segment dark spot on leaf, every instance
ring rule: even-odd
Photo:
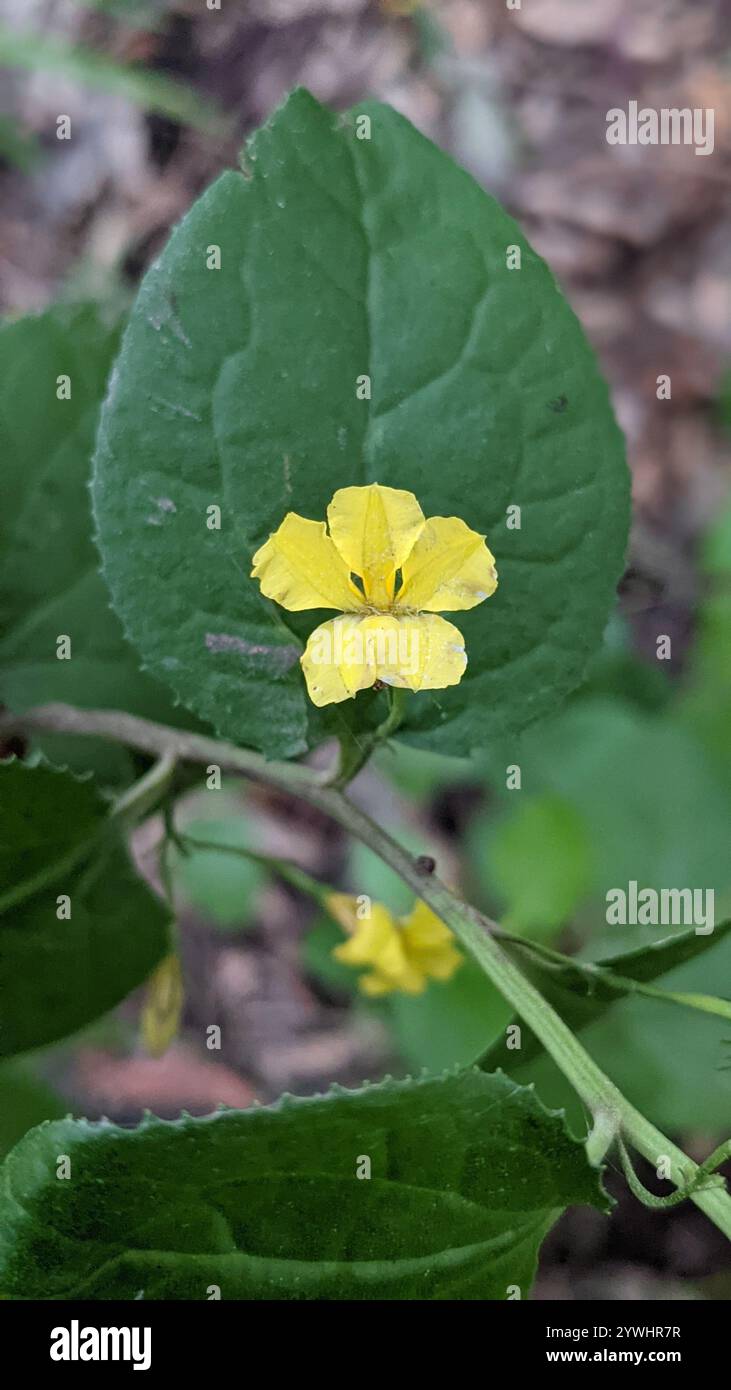
[[[555,413],[563,413],[566,409],[568,405],[568,400],[566,396],[562,394],[548,403],[548,408]]]

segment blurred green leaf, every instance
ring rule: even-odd
[[[74,44],[60,37],[46,37],[37,32],[22,30],[0,23],[0,68],[17,67],[28,70],[53,72],[68,80],[96,87],[118,95],[146,110],[154,111],[182,124],[219,136],[225,131],[226,117],[184,85],[162,74],[147,69],[121,65],[101,54]]]
[[[39,167],[45,156],[42,146],[34,134],[23,129],[19,121],[10,116],[0,116],[0,159],[15,166],[23,172],[28,173]]]
[[[413,800],[423,801],[448,786],[464,787],[465,783],[476,782],[478,777],[472,760],[450,757],[428,750],[415,748],[407,744],[392,741],[373,756],[372,763],[386,779]]]
[[[627,622],[618,611],[611,615],[606,628],[602,645],[590,660],[581,685],[571,698],[575,701],[599,697],[616,698],[648,712],[658,712],[667,706],[673,696],[673,686],[659,663],[640,658],[632,649],[631,633]]]
[[[731,499],[728,499],[719,516],[709,530],[703,542],[701,560],[704,573],[713,576],[731,576]],[[729,392],[731,400],[731,374],[729,380]]]
[[[688,661],[684,690],[679,703],[679,716],[699,738],[724,770],[727,780],[731,780],[731,505],[727,504],[716,523],[705,538],[702,555],[702,567],[711,588],[701,604],[696,639]]]
[[[505,908],[499,919],[507,929],[535,936],[539,939],[550,938],[568,919],[591,885],[593,861],[591,841],[583,818],[570,803],[554,795],[547,794],[537,797],[518,797],[514,811],[494,825],[489,824],[486,833],[477,825],[471,834],[471,843],[484,893],[497,893]]]
[[[135,1130],[66,1119],[32,1131],[4,1161],[0,1197],[0,1284],[10,1298],[203,1299],[211,1282],[229,1299],[326,1300],[505,1299],[510,1285],[530,1290],[541,1240],[566,1205],[578,1203],[608,1209],[597,1172],[588,1165],[584,1148],[568,1135],[561,1117],[543,1110],[533,1093],[504,1078],[472,1070],[443,1078],[397,1081],[300,1100],[287,1097],[272,1107],[163,1122],[151,1117]],[[64,1185],[55,1179],[58,1153],[69,1155],[75,1180]],[[365,1158],[370,1163],[366,1181],[357,1179]]]
[[[719,892],[731,886],[731,864],[728,851],[728,826],[731,815],[731,796],[722,776],[693,735],[675,719],[653,717],[619,703],[606,700],[585,700],[569,707],[557,718],[528,733],[509,758],[522,768],[522,792],[510,792],[510,797],[550,793],[571,805],[583,822],[591,843],[592,873],[582,924],[592,932],[586,946],[593,956],[616,954],[669,934],[670,926],[607,926],[605,917],[607,891],[626,887],[631,880],[646,888],[695,888]],[[526,844],[524,871],[528,877],[541,872],[537,857]]]
[[[407,1065],[415,1069],[424,1068],[435,1074],[455,1066],[469,1065],[504,1028],[510,1019],[510,1007],[471,958],[466,958],[449,982],[430,982],[424,994],[413,997],[402,994],[391,995],[384,1003],[384,1012],[390,1021],[399,1050]]]
[[[0,1064],[0,1158],[4,1156],[23,1136],[28,1130],[44,1121],[62,1117],[68,1108],[45,1081],[39,1077],[31,1064],[25,1059]]]
[[[109,818],[108,805],[92,782],[42,764],[33,768],[14,760],[0,764],[0,997],[2,1001],[0,1057],[11,1056],[63,1038],[109,1010],[139,985],[169,950],[169,913],[133,870],[118,826]]]
[[[188,853],[178,855],[176,860],[182,886],[190,902],[225,927],[246,925],[253,909],[258,892],[267,880],[266,870],[258,863],[242,854],[191,847]],[[234,817],[218,820],[196,820],[185,825],[185,835],[194,839],[245,851],[258,849],[258,839],[254,821],[242,811]]]
[[[335,958],[332,954],[333,949],[344,941],[343,931],[331,917],[323,912],[301,938],[301,958],[304,970],[326,986],[339,992],[352,996],[357,994],[358,975],[351,967]]]
[[[720,389],[717,404],[719,420],[724,428],[731,434],[731,368],[725,372]]]

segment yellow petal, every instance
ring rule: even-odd
[[[416,691],[442,688],[459,683],[467,664],[467,659],[463,636],[453,624],[435,614],[425,613],[414,615],[385,615],[362,619],[362,626],[378,624],[378,631],[374,635],[371,648],[375,655],[376,676],[386,684]]]
[[[372,903],[369,917],[358,921],[348,940],[334,948],[332,954],[338,960],[348,965],[373,967],[369,973],[360,977],[359,986],[364,993],[374,996],[384,994],[397,989],[411,994],[420,993],[425,986],[426,976],[418,963],[411,959],[406,948],[406,937],[384,904]]]
[[[368,664],[369,646],[360,630],[364,618],[342,616],[319,625],[309,637],[305,650],[300,659],[310,698],[315,705],[322,706],[351,698],[360,690],[370,687],[376,679],[375,666]]]
[[[492,594],[498,585],[494,558],[485,543],[485,538],[472,530],[458,517],[434,517],[429,519],[402,568],[402,583],[394,607],[430,612],[453,611],[472,608]]]
[[[184,1001],[184,989],[180,961],[177,955],[171,954],[163,960],[150,977],[141,1015],[141,1034],[147,1052],[154,1057],[162,1056],[177,1035]]]
[[[422,947],[428,948],[454,940],[453,933],[429,906],[422,899],[418,899],[410,913],[401,919],[402,927],[408,938],[411,945],[417,948]]]
[[[348,487],[336,491],[327,511],[330,534],[349,571],[362,578],[366,600],[376,607],[387,608],[393,599],[396,571],[402,568],[424,526],[424,515],[415,496],[410,492],[375,484],[362,487]]]
[[[457,947],[453,933],[422,900],[418,900],[410,914],[402,920],[402,935],[407,955],[415,968],[422,971],[426,977],[442,981],[449,980],[465,959]]]
[[[358,980],[358,987],[362,993],[370,997],[380,997],[396,991],[399,987],[394,982],[376,971],[366,974],[362,974]]]
[[[344,963],[356,966],[379,963],[383,960],[390,961],[397,971],[401,968],[402,958],[399,934],[392,917],[384,905],[375,902],[371,907],[370,915],[356,922],[354,930],[347,940],[333,949],[334,957]]]
[[[295,513],[288,513],[279,527],[253,556],[251,576],[259,580],[263,594],[291,611],[297,611],[315,608],[332,608],[346,612],[362,610],[364,600],[350,580],[348,569],[328,534],[324,523],[306,519]]]
[[[300,659],[310,698],[318,706],[340,702],[371,686],[378,678],[388,685],[414,690],[444,688],[459,682],[467,664],[463,637],[457,628],[437,614],[374,614],[356,617],[343,616],[320,625],[311,635]]]

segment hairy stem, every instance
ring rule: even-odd
[[[322,776],[303,766],[268,762],[257,754],[212,739],[182,732],[119,712],[79,710],[63,705],[47,705],[16,717],[0,717],[0,734],[16,729],[91,734],[119,741],[157,756],[214,765],[250,776],[295,795],[325,813],[371,849],[400,876],[452,931],[515,1011],[534,1032],[595,1118],[601,1117],[602,1128],[623,1136],[656,1167],[662,1157],[668,1160],[672,1180],[731,1240],[731,1198],[725,1188],[696,1188],[702,1170],[636,1110],[588,1054],[575,1035],[499,945],[498,926],[453,893],[342,793]]]

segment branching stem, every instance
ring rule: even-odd
[[[175,730],[121,712],[82,710],[63,705],[46,705],[17,716],[0,716],[0,733],[37,730],[92,735],[121,742],[158,758],[217,765],[228,771],[242,773],[301,798],[336,821],[389,865],[452,931],[519,1016],[531,1028],[590,1111],[595,1125],[600,1115],[602,1128],[625,1138],[656,1167],[664,1157],[674,1186],[692,1201],[731,1239],[731,1197],[723,1185],[703,1186],[706,1173],[637,1111],[593,1060],[570,1029],[500,946],[498,926],[459,898],[407,852],[324,776],[302,765],[270,762],[257,754],[214,739]]]

